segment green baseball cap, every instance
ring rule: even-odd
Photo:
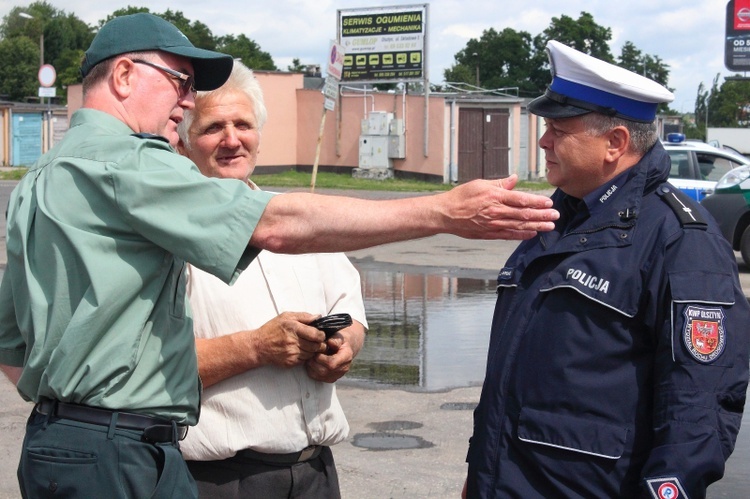
[[[196,90],[212,90],[221,86],[229,77],[233,64],[233,58],[229,55],[203,49],[196,48],[180,30],[169,22],[155,15],[147,13],[138,13],[114,18],[105,24],[98,32],[85,54],[81,67],[81,74],[85,77],[96,64],[115,56],[131,52],[146,51],[161,51],[189,58],[193,65]]]

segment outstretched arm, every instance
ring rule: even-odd
[[[459,186],[440,194],[392,200],[374,200],[302,193],[281,194],[269,202],[250,240],[250,245],[280,253],[348,251],[393,242],[446,233],[474,239],[527,239],[534,236],[536,232],[552,230],[558,214],[547,196],[511,191],[518,179],[514,175],[504,180],[476,180]]]

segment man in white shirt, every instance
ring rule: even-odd
[[[337,474],[329,446],[346,439],[349,427],[336,395],[334,382],[346,373],[364,341],[366,323],[358,272],[343,254],[278,255],[263,250],[231,287],[198,268],[190,267],[188,292],[193,311],[199,369],[204,388],[199,425],[192,429],[181,447],[202,497],[255,497],[272,498],[303,497],[340,498]],[[256,164],[261,129],[267,117],[262,92],[252,72],[237,61],[229,79],[219,90],[197,94],[195,108],[180,125],[178,150],[194,161],[205,176],[240,179],[257,189],[249,179]],[[349,313],[354,324],[341,330],[324,343],[316,340],[320,332],[308,324],[319,315]]]

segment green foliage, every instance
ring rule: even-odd
[[[115,17],[137,13],[150,13],[150,8],[131,6],[117,10],[98,22],[95,27],[89,26],[73,14],[69,14],[44,1],[37,1],[26,6],[13,7],[0,24],[0,94],[7,95],[10,100],[20,101],[36,99],[38,88],[37,76],[40,62],[40,42],[43,36],[44,62],[53,65],[57,73],[56,87],[58,96],[65,100],[65,86],[81,82],[79,68],[84,53],[93,39],[96,30]],[[277,70],[270,54],[262,50],[259,45],[242,34],[216,37],[204,23],[188,19],[181,11],[168,9],[163,13],[154,13],[176,25],[195,46],[210,50],[219,50],[241,59],[243,63],[254,69]]]
[[[287,71],[295,73],[304,73],[306,69],[306,66],[302,64],[300,59],[298,58],[293,58],[292,63],[292,65],[287,66]]]
[[[542,34],[535,38],[535,45],[539,48],[544,46],[550,40],[556,40],[575,49],[607,62],[614,63],[609,47],[609,43],[612,37],[611,29],[598,25],[594,20],[592,15],[586,12],[582,12],[577,20],[565,15],[558,17],[553,17],[550,26],[544,30]]]
[[[540,34],[533,36],[527,32],[506,28],[499,32],[492,28],[484,30],[480,39],[470,39],[464,48],[454,55],[456,63],[444,72],[445,81],[481,86],[486,89],[518,87],[518,95],[532,97],[541,94],[549,83],[550,77],[546,45],[549,40],[556,40],[600,59],[615,63],[608,44],[612,38],[611,29],[597,24],[592,15],[582,11],[578,19],[567,16],[553,17],[549,26]],[[658,56],[644,55],[630,42],[626,42],[616,64],[642,74],[645,66],[646,75],[665,85],[669,76],[669,68]]]
[[[37,95],[38,87],[37,75],[39,66],[38,61],[39,53],[38,44],[31,41],[28,37],[20,36],[0,41],[0,73],[2,77],[0,81],[0,94],[5,95],[12,101],[23,101],[26,97]],[[33,78],[28,77],[33,74]]]
[[[719,86],[720,75],[718,73],[713,81],[710,89],[706,88],[702,82],[699,86],[696,101],[695,111],[696,127],[699,137],[705,140],[707,131],[706,127],[750,128],[750,78],[741,77],[737,75],[728,78]]]
[[[256,42],[248,38],[243,34],[238,35],[228,35],[218,38],[216,49],[224,53],[231,55],[235,58],[239,58],[247,67],[257,70],[275,70],[277,69],[270,54],[262,50]]]
[[[440,183],[414,180],[398,179],[375,180],[354,178],[349,174],[338,174],[327,172],[319,172],[316,176],[316,189],[321,188],[352,190],[370,190],[408,192],[429,192],[450,190],[453,185]],[[311,173],[289,170],[284,172],[275,174],[253,174],[252,178],[261,188],[272,187],[279,187],[309,189],[311,184],[312,177]],[[519,181],[515,190],[532,191],[548,190],[552,187],[545,181]]]
[[[445,71],[444,76],[446,81],[461,82],[490,89],[517,88],[521,92],[534,90],[533,85],[529,79],[529,75],[533,68],[530,66],[531,46],[531,35],[526,32],[518,32],[510,28],[506,28],[501,32],[497,32],[493,27],[483,31],[482,37],[478,40],[470,39],[465,48],[455,55],[457,64]]]
[[[349,174],[338,174],[326,172],[317,172],[315,188],[351,189],[356,190],[378,190],[408,192],[415,192],[448,190],[451,186],[446,184],[398,179],[376,180],[354,178]],[[252,178],[260,187],[273,187],[310,188],[313,174],[291,170],[277,174],[254,174]]]
[[[217,40],[213,35],[210,29],[203,23],[199,21],[191,21],[184,17],[183,13],[179,11],[172,11],[169,9],[162,14],[156,14],[178,27],[196,47],[211,50],[216,50],[217,46]]]

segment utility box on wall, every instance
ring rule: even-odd
[[[361,131],[361,135],[374,135],[381,136],[389,134],[389,125],[393,117],[393,113],[379,112],[371,112],[366,119],[362,119]]]
[[[384,112],[371,112],[361,123],[361,135],[359,141],[359,168],[368,170],[373,169],[391,169],[392,165],[388,155],[389,147],[388,139],[390,121],[393,119],[393,114]]]
[[[380,168],[390,168],[391,164],[388,154],[388,136],[361,136],[359,140],[359,168],[365,169]]]

